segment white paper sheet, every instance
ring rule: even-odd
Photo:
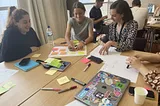
[[[127,64],[125,63],[127,58],[126,56],[119,56],[121,55],[117,56],[119,55],[113,56],[114,55],[106,57],[107,59],[105,62],[105,63],[100,70],[111,73],[118,76],[125,78],[130,80],[131,82],[136,83],[138,76],[139,72],[133,68],[131,67],[130,66],[127,70],[126,66],[127,68]]]
[[[107,54],[103,55],[101,55],[100,56],[99,51],[102,47],[102,45],[100,45],[94,49],[90,54],[91,55],[101,58],[104,62],[109,59],[107,59],[107,58],[113,55],[116,56],[114,55],[118,56],[122,53],[121,52],[117,52],[115,49],[117,48],[113,47],[110,47],[108,51],[109,51],[108,54],[107,56]]]
[[[64,106],[86,106],[86,105],[77,100],[75,100],[66,105]]]
[[[18,70],[6,69],[0,69],[0,83],[1,83],[6,80],[17,72],[18,72]]]

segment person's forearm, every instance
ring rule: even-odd
[[[138,70],[144,77],[147,73],[148,75],[149,70],[142,64]]]
[[[68,45],[69,43],[70,45],[70,36],[69,38],[68,34],[65,35],[65,39]]]
[[[93,37],[91,36],[89,37],[85,40],[86,44],[87,44],[93,41]]]
[[[100,18],[96,20],[94,20],[94,24],[96,24],[101,21],[105,19],[102,18],[104,17]]]
[[[160,61],[160,55],[158,54],[152,54],[152,56],[150,55],[148,55],[148,61],[154,63],[159,63]]]
[[[109,41],[110,45],[115,47],[119,47],[117,45],[117,42],[113,41]]]

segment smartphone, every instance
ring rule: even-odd
[[[20,66],[24,66],[28,64],[30,60],[30,58],[26,58],[22,59],[19,63]]]
[[[146,91],[148,91],[147,98],[148,99],[155,99],[155,96],[153,91],[149,90]],[[134,88],[136,87],[131,87],[130,85],[129,90],[129,94],[133,96],[134,96]]]

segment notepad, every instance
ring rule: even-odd
[[[28,71],[33,68],[39,65],[40,64],[32,60],[30,60],[28,64],[24,66],[20,66],[19,63],[20,62],[15,63],[14,65],[20,69],[26,72],[27,71]]]
[[[70,82],[70,81],[67,76],[63,76],[65,77],[62,77],[58,79],[57,80],[60,85]]]

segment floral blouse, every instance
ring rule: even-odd
[[[128,21],[130,22],[127,22],[122,31],[121,34],[118,34],[117,29],[116,31],[116,27],[117,23],[112,23],[107,26],[108,27],[104,29],[105,34],[108,34],[109,38],[110,41],[114,41],[118,43],[118,46],[116,50],[119,52],[128,51],[128,50],[132,50],[133,46],[133,44],[135,40],[137,33],[138,27],[138,23],[136,21],[132,20]],[[104,37],[103,39],[105,39]]]

